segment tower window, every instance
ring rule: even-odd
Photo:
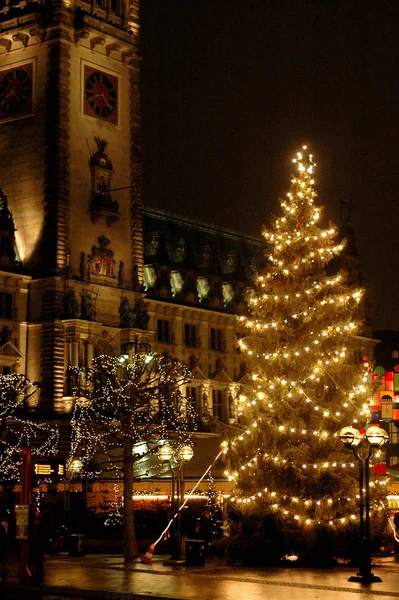
[[[12,296],[14,296],[10,293],[4,292],[0,292],[0,316],[1,318],[12,319],[13,307]]]

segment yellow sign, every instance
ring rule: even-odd
[[[35,458],[33,468],[34,474],[39,478],[50,478],[54,480],[58,480],[60,478],[65,478],[65,460],[46,458],[48,459],[39,458]]]

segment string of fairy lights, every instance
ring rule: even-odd
[[[195,428],[195,414],[192,405],[186,402],[182,394],[183,385],[190,380],[190,372],[184,364],[166,355],[137,353],[132,360],[122,364],[119,359],[103,355],[95,358],[90,369],[71,368],[74,394],[77,398],[72,417],[72,437],[70,455],[70,460],[79,456],[83,463],[83,471],[86,477],[98,476],[98,470],[95,466],[96,456],[102,456],[102,470],[114,471],[122,478],[123,472],[121,461],[120,448],[129,442],[134,456],[136,447],[140,447],[140,452],[133,457],[136,463],[146,455],[156,453],[159,443],[171,442],[175,448],[190,444],[192,433]],[[165,466],[155,461],[151,466],[151,475],[164,470]]]
[[[58,452],[59,429],[47,423],[38,422],[27,418],[29,399],[37,392],[37,388],[31,384],[23,374],[15,374],[0,375],[0,479],[19,481],[21,474],[22,449],[26,447],[31,449],[33,457],[43,455],[49,456],[54,455]]]
[[[340,449],[329,441],[338,441],[339,424],[346,417],[356,427],[366,424],[370,416],[368,402],[370,395],[368,364],[352,368],[353,375],[349,383],[342,374],[346,368],[350,342],[359,330],[359,323],[355,318],[364,295],[363,289],[350,290],[345,284],[346,274],[341,270],[334,276],[324,274],[324,265],[343,251],[344,243],[336,243],[337,228],[318,229],[317,225],[322,211],[314,205],[315,194],[313,177],[314,161],[304,146],[305,154],[299,152],[295,161],[299,173],[291,178],[291,190],[281,204],[284,216],[274,220],[272,230],[263,232],[265,239],[272,247],[268,260],[267,272],[258,276],[256,286],[259,294],[250,298],[250,316],[240,316],[239,323],[253,333],[239,340],[240,350],[251,360],[253,388],[251,392],[238,397],[237,410],[240,421],[248,423],[237,436],[221,443],[225,460],[238,460],[239,466],[226,468],[224,476],[239,486],[230,501],[241,506],[263,501],[282,516],[307,525],[321,523],[345,525],[358,518],[353,514],[338,514],[350,511],[359,500],[358,495],[332,496],[326,491],[317,498],[284,493],[271,485],[262,485],[262,470],[293,468],[302,477],[321,477],[323,473],[338,470],[355,475],[355,463],[338,458]],[[246,443],[256,436],[256,441],[266,426],[272,444],[266,453],[262,448],[245,457]],[[294,415],[301,406],[303,415],[306,405],[319,420],[319,427],[287,420],[288,410]],[[303,460],[303,449],[295,458],[278,451],[286,447],[312,448],[315,443],[319,455],[316,461]],[[388,479],[384,477],[370,483],[372,490],[376,490],[375,510],[380,510],[378,496],[386,487]],[[339,408],[332,405],[332,398],[341,403]],[[348,479],[348,485],[357,480],[353,477]],[[278,414],[283,408],[284,421]]]

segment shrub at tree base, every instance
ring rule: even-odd
[[[282,563],[300,567],[306,566],[324,568],[330,567],[338,564],[338,558],[350,564],[358,567],[360,552],[359,527],[358,523],[351,524],[347,527],[339,529],[327,524],[321,523],[319,527],[306,530],[301,529],[298,525],[282,520],[277,513],[246,513],[235,509],[228,512],[232,525],[232,535],[228,538],[224,538],[225,543],[227,563],[231,565],[238,565],[251,567],[262,566],[275,566]],[[381,542],[381,533],[384,528],[385,518],[381,515],[377,515],[375,520],[371,538],[372,552],[378,552]]]

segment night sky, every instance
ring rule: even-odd
[[[291,159],[305,142],[311,147],[317,164],[316,183],[319,203],[325,207],[325,217],[339,224],[341,201],[352,206],[352,223],[356,233],[363,275],[371,307],[373,329],[399,329],[399,283],[398,260],[399,248],[398,155],[396,147],[399,130],[399,5],[398,1],[312,0],[141,0],[142,104],[144,179],[145,202],[258,236],[272,213],[281,214],[278,201],[289,190],[289,176],[293,171]]]

